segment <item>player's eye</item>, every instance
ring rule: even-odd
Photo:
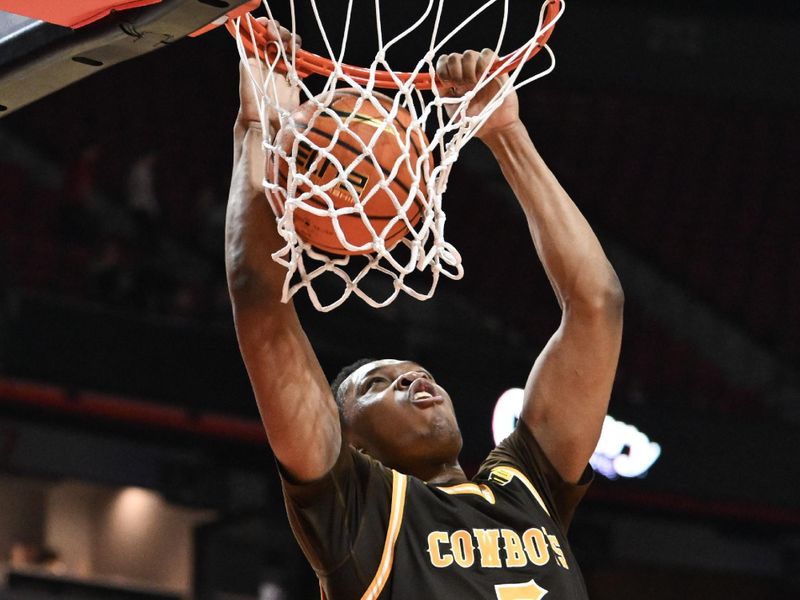
[[[378,376],[379,377],[372,377],[366,380],[362,386],[363,393],[364,392],[368,391],[376,387],[381,383],[385,383],[388,381],[386,378]]]

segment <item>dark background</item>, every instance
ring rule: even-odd
[[[520,91],[521,111],[537,146],[599,236],[626,289],[626,336],[609,413],[635,425],[663,447],[663,456],[643,479],[611,482],[598,477],[571,532],[593,598],[796,598],[800,537],[797,447],[800,412],[799,205],[798,139],[800,132],[800,10],[796,3],[571,1],[551,40],[559,64],[554,74]],[[254,585],[269,565],[281,565],[293,599],[311,577],[299,559],[277,552],[258,530],[286,531],[270,450],[252,434],[210,435],[196,424],[206,414],[233,416],[256,424],[257,414],[235,341],[224,283],[221,223],[231,162],[231,130],[237,107],[237,53],[226,32],[218,30],[100,73],[0,120],[0,374],[0,430],[21,435],[42,422],[94,439],[124,437],[141,444],[196,452],[194,465],[153,465],[145,469],[70,467],[59,457],[76,449],[52,448],[46,460],[29,460],[0,438],[0,470],[49,477],[69,476],[150,487],[183,504],[218,507],[226,517],[199,535],[197,594]],[[504,389],[522,385],[532,362],[559,322],[557,305],[533,250],[521,212],[486,150],[473,141],[455,166],[445,201],[448,238],[462,253],[467,274],[462,282],[445,281],[434,299],[424,304],[405,297],[378,312],[354,300],[324,316],[297,298],[302,321],[328,375],[361,356],[409,357],[429,367],[454,398],[465,438],[464,465],[473,469],[491,447],[490,422],[494,401]],[[171,429],[134,418],[123,408],[100,417],[81,411],[81,398],[94,391],[112,395],[111,404],[134,399],[182,409],[187,424]],[[158,212],[150,215],[130,206],[131,165],[152,154]],[[366,63],[374,34],[369,2],[357,2],[351,62]],[[490,45],[496,34],[497,12],[453,42],[453,50]],[[526,3],[512,2],[511,46],[533,30]],[[413,2],[383,7],[387,34],[409,21]],[[307,49],[322,50],[306,7],[298,18]],[[230,482],[237,468],[265,484],[250,495]],[[396,67],[411,67],[420,47],[416,40],[397,50]],[[21,381],[52,386],[58,401],[10,386]],[[340,2],[323,6],[325,25],[341,23]],[[256,548],[235,562],[243,573],[220,559],[234,548]]]

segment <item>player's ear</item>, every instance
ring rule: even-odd
[[[364,441],[361,439],[351,430],[343,422],[342,427],[342,435],[346,443],[356,450],[361,453],[366,453]]]
[[[352,440],[345,438],[349,446],[351,447],[358,452],[363,454],[367,454],[367,451],[364,449],[363,444],[358,443]]]

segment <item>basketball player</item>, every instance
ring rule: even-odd
[[[382,599],[485,599],[570,600],[587,598],[583,580],[565,537],[573,512],[593,476],[587,463],[597,443],[608,402],[620,350],[623,297],[618,279],[590,227],[540,157],[518,115],[517,96],[510,95],[480,130],[477,136],[490,148],[525,213],[537,255],[546,271],[562,311],[561,324],[535,362],[526,385],[521,419],[516,431],[490,453],[474,479],[468,481],[458,462],[462,441],[450,396],[424,367],[410,360],[385,359],[364,362],[344,371],[330,388],[291,305],[280,301],[285,270],[268,256],[283,245],[261,186],[264,161],[258,115],[246,74],[242,74],[240,111],[235,126],[235,157],[226,229],[226,264],[238,339],[272,450],[278,460],[290,523],[329,600]],[[494,60],[491,51],[444,55],[437,64],[437,76],[449,94],[463,95]],[[281,105],[292,110],[299,99],[282,78],[270,86]],[[290,33],[271,23],[271,37],[288,45]],[[477,112],[488,98],[480,92],[472,101],[469,112]]]

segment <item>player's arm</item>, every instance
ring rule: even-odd
[[[491,150],[525,213],[535,248],[557,297],[562,313],[560,325],[535,362],[526,385],[521,419],[531,428],[550,461],[566,481],[577,482],[596,446],[607,409],[618,360],[622,333],[623,293],[618,279],[592,229],[539,155],[519,117],[516,94],[512,94],[493,114],[477,134]],[[472,86],[495,58],[490,50],[445,56],[438,63],[438,76],[457,93]],[[469,111],[475,113],[488,98],[488,94],[476,94]]]
[[[273,261],[270,254],[282,247],[283,241],[277,233],[275,218],[266,199],[262,184],[265,162],[260,121],[252,87],[246,69],[240,65],[240,108],[234,128],[234,164],[226,220],[226,270],[238,342],[251,382],[269,442],[277,458],[290,475],[301,481],[313,480],[325,474],[336,461],[342,441],[337,408],[320,365],[302,329],[292,303],[285,304],[280,301],[285,269]],[[268,85],[284,107],[297,106],[297,97],[282,77],[278,76],[275,87]],[[285,42],[289,32],[281,29]],[[277,29],[271,28],[273,35],[277,37]]]

